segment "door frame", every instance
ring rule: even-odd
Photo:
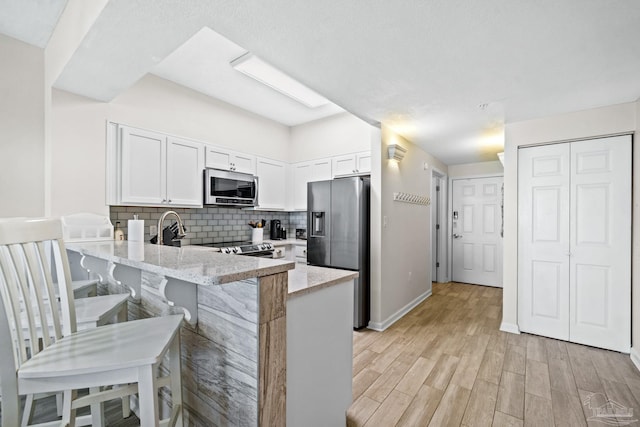
[[[503,186],[504,184],[504,173],[490,173],[488,174],[484,174],[462,175],[453,177],[449,177],[448,190],[447,223],[447,236],[446,240],[448,253],[447,258],[451,262],[448,262],[448,268],[447,275],[450,280],[452,280],[453,250],[452,244],[453,238],[452,239],[453,231],[451,218],[453,214],[453,180],[461,180],[485,178],[490,178],[499,177],[503,178]],[[502,205],[504,202],[504,194],[502,191]],[[504,227],[504,216],[502,216],[502,227]],[[504,236],[502,236],[503,242],[503,251],[504,249]],[[503,286],[499,289],[504,289],[504,277],[503,280]],[[504,263],[504,253],[503,255],[503,265]]]
[[[432,167],[431,182],[431,186],[430,191],[432,204],[436,197],[438,197],[438,202],[440,222],[440,228],[437,236],[438,240],[437,251],[437,257],[440,261],[440,267],[436,272],[436,283],[445,283],[449,281],[450,273],[449,264],[448,247],[449,243],[447,237],[448,223],[448,200],[449,182],[447,174],[435,167]],[[437,195],[433,195],[433,180],[435,176],[441,179],[441,188]],[[430,230],[433,230],[435,218],[430,213]],[[432,251],[433,245],[433,240],[436,236],[431,236],[430,248]]]

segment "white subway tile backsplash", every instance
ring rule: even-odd
[[[174,210],[180,215],[187,229],[187,236],[182,240],[182,245],[243,240],[251,240],[251,228],[248,224],[249,221],[259,221],[263,219],[266,220],[265,237],[268,238],[270,220],[277,219],[281,221],[282,225],[287,231],[288,236],[295,236],[295,228],[306,228],[307,220],[306,212],[279,212],[244,210],[232,208],[206,207],[199,209],[176,208],[134,207],[113,206],[109,209],[112,223],[119,221],[122,229],[127,235],[127,219],[133,219],[133,213],[138,214],[139,218],[145,220],[145,240],[147,241],[153,236],[149,236],[149,225],[156,225],[160,216],[167,210]],[[165,227],[175,221],[174,217],[170,217],[165,223]]]

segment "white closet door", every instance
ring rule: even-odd
[[[519,234],[518,272],[519,294],[518,298],[519,328],[524,331],[564,340],[569,340],[569,183],[570,175],[569,164],[570,148],[569,143],[519,149],[519,168],[518,212]]]
[[[571,204],[570,309],[571,316],[570,329],[570,341],[625,352],[630,351],[631,303],[631,217],[632,213],[631,198],[631,136],[621,136],[580,142],[571,144]]]
[[[631,302],[631,140],[628,136],[601,139],[519,149],[519,213],[518,295],[519,327],[523,331],[618,351],[630,352]]]

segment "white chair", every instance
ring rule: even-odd
[[[58,424],[74,426],[76,409],[89,405],[94,409],[100,402],[138,393],[141,426],[159,426],[158,388],[164,386],[171,387],[172,413],[166,424],[182,426],[182,409],[179,332],[182,316],[177,315],[119,323],[76,332],[76,312],[72,294],[71,281],[60,220],[42,220],[0,221],[0,383],[2,391],[2,427],[14,427],[20,424],[20,395],[64,391],[63,418]],[[53,279],[45,247],[47,241],[51,240],[57,280]],[[168,352],[170,376],[159,378],[159,366]],[[75,390],[86,388],[93,390],[89,395],[77,398]],[[121,387],[98,392],[93,391],[112,385]],[[59,285],[59,303],[56,297],[55,282]]]

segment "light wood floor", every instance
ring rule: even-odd
[[[594,415],[592,409],[610,400],[634,411],[635,419],[640,419],[640,375],[627,355],[527,334],[516,335],[500,332],[502,289],[471,285],[451,283],[433,285],[433,295],[384,332],[366,330],[354,332],[353,403],[348,412],[348,426],[416,426],[607,426],[601,421],[587,420]],[[617,425],[640,425],[638,421],[626,424],[627,418],[621,416]]]

